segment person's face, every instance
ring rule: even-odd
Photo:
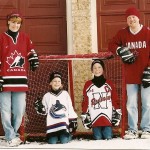
[[[139,18],[137,16],[131,15],[127,17],[127,23],[129,27],[134,28],[138,26],[139,24]]]
[[[103,68],[99,63],[95,63],[93,66],[93,67],[92,71],[95,76],[97,76],[97,77],[102,75],[103,73]]]
[[[20,18],[11,18],[8,22],[8,26],[9,30],[11,30],[13,32],[17,32],[19,30],[21,26],[21,22]]]
[[[62,86],[61,81],[62,80],[58,77],[56,77],[50,82],[50,86],[51,85],[53,90],[57,90]]]

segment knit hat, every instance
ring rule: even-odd
[[[91,65],[91,71],[93,68],[94,64],[99,63],[102,67],[104,71],[105,65],[104,67],[104,62],[100,59],[93,59],[93,61]]]
[[[126,13],[126,18],[131,15],[138,16],[136,17],[140,18],[140,14],[138,10],[134,7],[131,7],[127,9],[125,13]]]
[[[50,75],[50,82],[55,78],[57,77],[61,79],[62,79],[62,74],[58,72],[52,72]]]
[[[22,20],[23,20],[23,16],[21,15],[22,14],[17,11],[14,11],[12,12],[11,13],[7,15],[7,20],[10,20],[10,18],[15,17],[20,17],[21,19]]]

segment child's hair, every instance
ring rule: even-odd
[[[99,63],[102,67],[104,71],[105,67],[104,62],[100,59],[93,59],[93,61],[91,65],[91,70],[93,70],[93,67],[95,63]]]
[[[19,24],[23,23],[22,22],[22,19],[19,17],[14,17],[16,16],[12,17],[9,19],[9,21],[16,22]]]

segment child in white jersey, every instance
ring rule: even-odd
[[[107,139],[107,140],[111,139],[113,135],[112,130],[112,124],[116,127],[119,123],[121,118],[121,114],[120,109],[115,109],[118,108],[118,99],[116,91],[112,82],[112,81],[106,79],[103,75],[104,69],[104,65],[103,61],[99,59],[95,59],[92,63],[91,68],[92,73],[94,74],[94,78],[93,79],[86,82],[84,86],[83,95],[82,110],[82,114],[81,116],[83,124],[86,129],[88,129],[92,128],[93,134],[94,139],[96,140]]]
[[[42,101],[37,101],[35,104],[37,112],[43,114],[47,115],[47,120],[46,131],[48,139],[48,143],[51,144],[56,144],[59,140],[61,144],[68,143],[71,139],[71,133],[75,132],[75,131],[77,128],[77,115],[74,110],[71,99],[67,91],[63,90],[62,83],[62,77],[61,73],[57,72],[53,72],[50,76],[50,82],[51,88],[50,92],[46,93],[43,98]]]

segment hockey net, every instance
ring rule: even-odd
[[[38,115],[34,107],[34,103],[38,97],[42,98],[45,93],[49,91],[49,74],[53,71],[58,71],[62,73],[63,77],[63,81],[64,89],[68,91],[70,95],[75,109],[78,115],[78,123],[79,121],[77,132],[81,134],[86,132],[87,133],[91,131],[85,131],[80,119],[81,109],[82,96],[82,92],[85,81],[91,79],[92,75],[90,68],[91,64],[93,58],[99,58],[104,60],[105,66],[105,77],[113,81],[117,90],[120,102],[120,108],[124,107],[123,100],[125,98],[125,94],[124,89],[122,63],[118,57],[113,57],[112,59],[112,54],[108,52],[101,52],[103,53],[95,54],[63,55],[39,56],[40,63],[40,67],[34,72],[28,72],[29,78],[29,91],[27,94],[27,101],[26,114],[24,118],[24,121],[20,130],[21,134],[25,137],[38,137],[43,136],[45,138],[46,116]],[[120,134],[124,133],[124,121],[123,118],[119,127],[112,129]]]

